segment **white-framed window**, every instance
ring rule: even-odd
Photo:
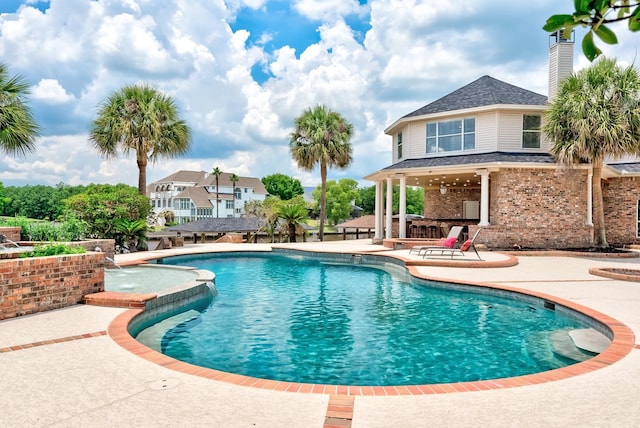
[[[227,200],[226,203],[226,208],[229,209],[233,209],[233,201],[231,200]]]
[[[242,196],[242,192],[240,188],[236,188],[235,191],[235,199],[240,200]]]
[[[398,159],[402,159],[402,154],[403,156],[402,149],[402,143],[403,145],[402,136],[402,132],[401,132],[397,134],[397,157]]]
[[[541,115],[523,115],[523,123],[522,146],[524,148],[540,148],[541,134],[540,128],[541,128]]]
[[[445,152],[455,152],[471,150],[475,150],[475,117],[435,122],[430,122],[426,124],[426,150],[427,154]]]

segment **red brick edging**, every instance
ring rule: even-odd
[[[280,391],[326,394],[338,396],[383,396],[418,395],[490,390],[539,384],[564,379],[583,374],[608,366],[620,360],[633,350],[635,345],[635,336],[627,326],[617,320],[597,311],[563,299],[541,293],[527,292],[527,294],[547,300],[584,314],[606,325],[613,333],[613,341],[607,349],[591,359],[569,366],[544,372],[515,377],[466,382],[438,384],[398,386],[367,386],[308,384],[261,379],[197,366],[177,360],[149,348],[134,339],[129,333],[127,327],[134,318],[141,313],[142,309],[130,309],[117,316],[109,325],[108,334],[119,345],[142,358],[164,367],[184,373],[243,386]],[[471,283],[459,281],[457,283],[517,292],[522,294],[524,290],[486,283]],[[408,267],[412,275],[431,280],[456,283],[450,279],[431,278],[418,274],[415,267]]]
[[[19,345],[9,346],[11,347],[0,348],[0,353],[12,352],[31,348],[41,346],[72,341],[85,339],[102,336],[104,336],[108,333],[105,331],[97,331],[99,332],[87,333],[80,335],[70,336],[48,340],[41,341],[35,342]]]

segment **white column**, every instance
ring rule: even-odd
[[[593,226],[593,216],[592,218],[593,213],[592,209],[593,197],[593,171],[591,168],[588,172],[587,191],[587,226]]]
[[[393,180],[391,177],[387,177],[386,200],[386,225],[385,238],[389,239],[392,238],[392,224],[393,198],[392,200],[393,194]]]
[[[400,176],[399,213],[399,238],[406,238],[406,177],[403,175]]]
[[[376,181],[375,204],[375,232],[374,239],[378,240],[382,239],[384,235],[383,230],[384,232],[384,185],[382,181]]]
[[[477,174],[481,176],[481,190],[480,213],[480,219],[479,226],[490,226],[489,219],[489,171],[485,169],[481,169],[476,171]]]

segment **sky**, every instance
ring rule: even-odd
[[[319,170],[307,171],[299,169],[289,153],[289,138],[295,118],[314,105],[323,104],[342,115],[354,127],[352,164],[346,170],[330,169],[329,179],[354,178],[364,186],[372,184],[361,178],[391,164],[391,137],[384,134],[384,129],[399,118],[485,75],[546,95],[549,35],[541,29],[550,14],[571,13],[573,1],[541,0],[532,1],[494,0],[162,0],[0,0],[0,59],[12,75],[21,74],[30,85],[29,106],[42,130],[35,153],[15,157],[0,152],[0,181],[6,186],[106,183],[124,183],[137,186],[138,170],[133,156],[105,160],[89,145],[88,130],[101,104],[109,95],[128,84],[147,83],[175,99],[182,118],[190,125],[193,137],[191,150],[180,158],[162,159],[147,167],[147,184],[181,170],[211,171],[215,166],[226,172],[260,178],[276,172],[298,178],[305,187],[320,184]],[[632,33],[615,26],[620,42],[617,46],[602,46],[605,56],[616,57],[622,64],[632,64],[638,54],[640,33]],[[574,64],[576,70],[589,65],[578,46],[584,30],[577,30]]]

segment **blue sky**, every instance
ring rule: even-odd
[[[299,178],[306,187],[319,184],[319,171],[306,172],[297,168],[288,151],[288,138],[294,118],[313,105],[324,104],[340,113],[354,125],[354,161],[347,170],[330,170],[330,178],[360,178],[391,163],[391,139],[382,131],[396,119],[486,74],[542,94],[547,94],[548,36],[541,28],[550,14],[570,12],[572,1],[515,2],[510,0],[460,0],[452,3],[429,0],[189,0],[68,0],[32,1],[0,0],[0,57],[12,74],[22,74],[32,87],[29,103],[43,131],[35,153],[21,158],[0,154],[0,181],[5,185],[46,184],[137,183],[137,169],[133,157],[104,161],[88,144],[87,131],[101,101],[123,85],[140,82],[151,84],[175,98],[184,119],[190,124],[194,137],[191,151],[183,158],[160,161],[148,167],[148,183],[182,169],[210,171],[213,167],[245,176],[261,177],[278,172]],[[638,55],[638,35],[619,30],[620,45],[605,48],[605,54],[630,64]],[[577,45],[574,64],[576,70],[587,65]]]

